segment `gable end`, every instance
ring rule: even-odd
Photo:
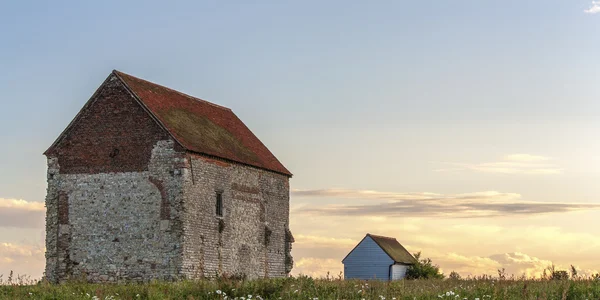
[[[173,139],[170,135],[152,116],[126,88],[125,84],[112,73],[97,90],[55,142],[44,154],[50,157],[57,157],[61,173],[81,173],[92,174],[97,173],[147,171],[152,149],[157,141]]]

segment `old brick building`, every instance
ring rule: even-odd
[[[56,283],[71,278],[85,278],[90,281],[107,281],[194,278],[222,275],[243,275],[250,278],[287,276],[292,267],[291,246],[293,238],[289,228],[289,180],[291,174],[231,110],[114,70],[45,154],[48,162],[48,179],[46,229],[46,278]]]

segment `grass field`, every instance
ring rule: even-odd
[[[600,299],[600,281],[591,279],[571,280],[499,280],[489,279],[467,280],[405,280],[388,283],[384,282],[330,279],[315,279],[308,277],[295,277],[291,278],[246,281],[221,279],[213,280],[169,282],[154,282],[142,284],[94,284],[73,282],[59,285],[40,283],[31,284],[22,279],[0,281],[0,299],[214,299],[386,299],[477,299],[481,300],[496,299]]]

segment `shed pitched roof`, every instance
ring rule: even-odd
[[[371,234],[367,234],[370,238],[374,240],[385,253],[393,260],[397,263],[408,264],[415,264],[417,261],[395,238],[376,235]]]
[[[267,148],[233,112],[232,110],[145,80],[114,70],[112,73],[121,80],[128,89],[140,102],[174,138],[182,147],[189,151],[216,157],[268,170],[288,176],[293,176]]]

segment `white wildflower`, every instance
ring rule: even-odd
[[[220,295],[222,294],[222,291],[220,290],[216,290],[216,293]]]

